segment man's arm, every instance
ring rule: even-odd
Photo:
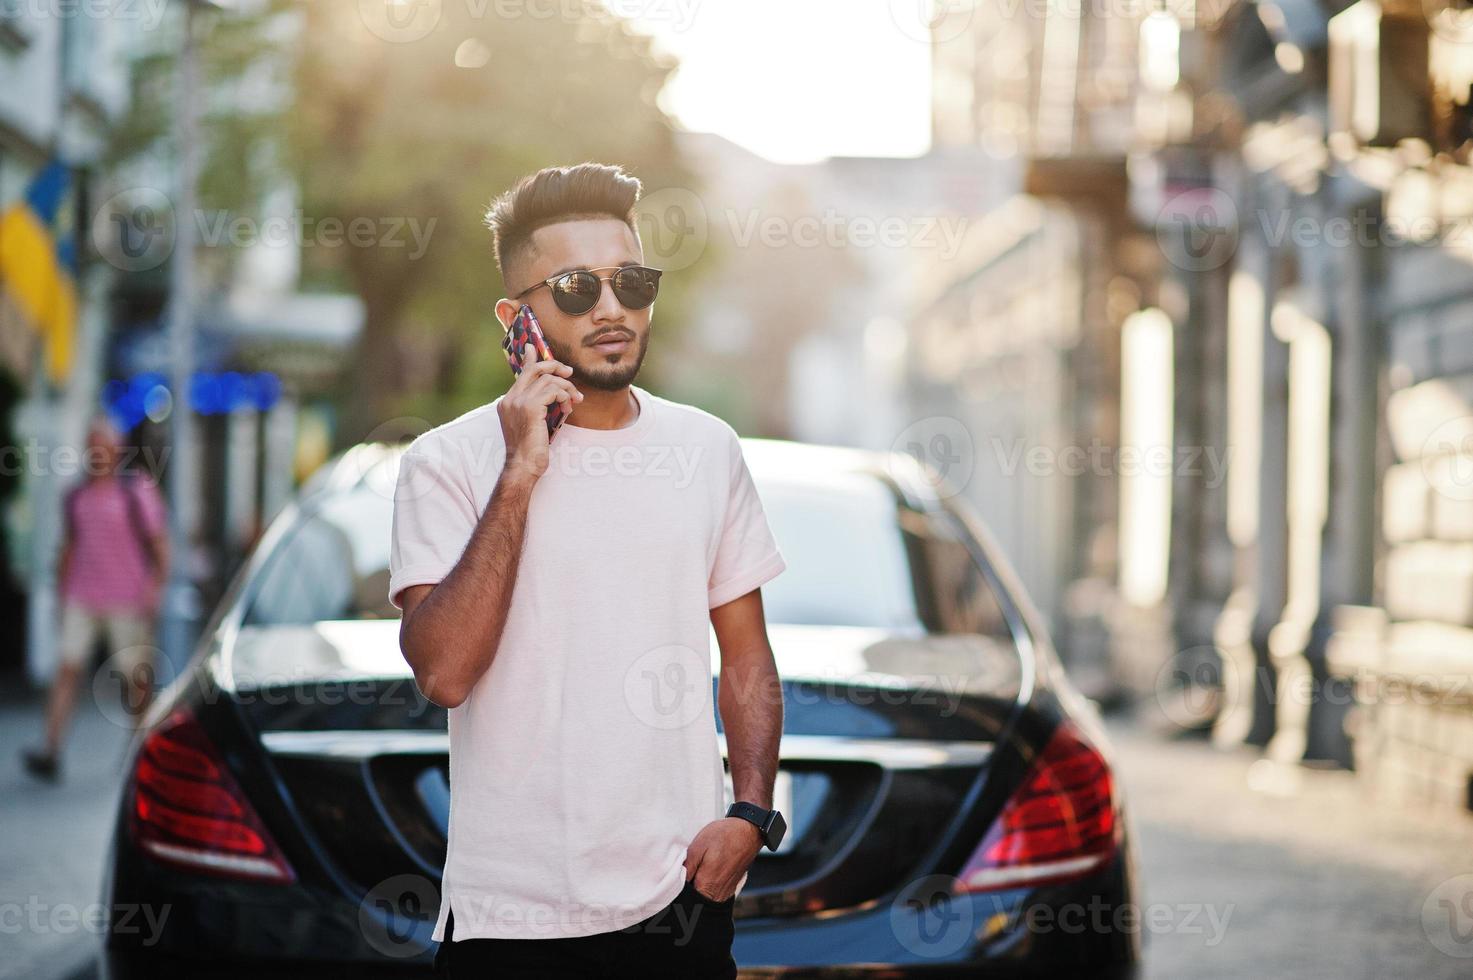
[[[718,640],[721,658],[718,704],[725,731],[735,799],[749,801],[771,809],[783,720],[783,702],[779,677],[767,635],[760,589],[755,590],[711,610],[711,621]],[[763,844],[759,829],[747,820],[729,816],[706,825],[691,842],[686,859],[687,876],[699,892],[721,902],[730,898]]]
[[[718,641],[721,659],[718,704],[725,732],[735,800],[754,802],[765,809],[771,808],[783,720],[783,701],[778,673],[766,631],[760,588],[710,611],[711,619]]]
[[[400,645],[421,690],[430,701],[448,708],[460,705],[493,660],[507,619],[525,535],[528,506],[536,477],[524,469],[505,468],[460,560],[439,584],[410,586],[403,591]]]
[[[555,360],[540,360],[530,341],[524,348],[524,367],[497,407],[507,456],[491,497],[459,559],[440,582],[406,587],[399,596],[402,609],[400,646],[421,691],[430,701],[450,709],[461,704],[493,661],[507,618],[523,546],[530,498],[536,483],[550,464],[550,443],[546,423],[547,407],[556,400],[571,409],[584,397],[567,378],[572,367]]]

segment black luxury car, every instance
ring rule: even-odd
[[[1067,681],[1035,612],[964,498],[908,456],[763,440],[742,441],[787,570],[763,588],[766,616],[787,703],[775,802],[790,824],[781,848],[758,855],[736,903],[736,959],[750,976],[1134,976],[1140,955],[1139,901],[1125,811],[1097,714]],[[100,972],[110,978],[235,975],[286,977],[430,975],[448,812],[446,711],[422,698],[398,649],[398,612],[387,600],[390,519],[401,447],[359,446],[320,472],[268,530],[216,609],[192,662],[161,694],[128,757],[104,898],[109,909],[168,909],[161,935],[145,935],[116,914],[110,925]]]

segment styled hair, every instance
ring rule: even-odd
[[[528,285],[507,281],[510,267],[524,258],[531,251],[533,233],[544,226],[569,220],[586,220],[611,217],[625,222],[637,236],[635,207],[642,190],[641,181],[616,166],[586,162],[571,166],[545,168],[523,178],[493,201],[485,215],[485,221],[493,234],[497,266],[508,289]]]

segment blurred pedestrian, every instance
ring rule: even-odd
[[[125,703],[135,720],[141,717],[152,696],[157,657],[154,642],[155,619],[168,562],[165,503],[152,477],[124,468],[122,433],[105,418],[98,418],[88,431],[84,481],[68,492],[64,504],[64,529],[58,576],[61,612],[58,668],[51,687],[46,716],[44,747],[23,750],[25,768],[38,778],[55,779],[59,773],[63,740],[73,713],[80,683],[100,634],[106,633],[109,650],[123,680]]]

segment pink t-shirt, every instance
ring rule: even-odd
[[[164,532],[165,506],[156,484],[148,478],[122,476],[104,480],[91,480],[71,492],[75,495],[64,502],[70,520],[74,520],[72,556],[67,576],[59,588],[64,599],[95,611],[154,609],[158,601],[156,577],[149,564],[139,529],[154,537]],[[140,527],[135,529],[125,494],[130,491],[135,495],[136,518]]]
[[[733,428],[717,416],[631,386],[642,410],[633,424],[617,430],[594,430],[566,422],[553,437],[550,466],[534,487],[510,612],[495,659],[463,703],[449,711],[451,808],[440,914],[432,938],[443,942],[447,912],[454,910],[454,937],[553,938],[611,932],[635,923],[667,905],[683,889],[685,850],[699,829],[724,815],[723,766],[714,722],[709,611],[762,585],[785,569]],[[506,456],[496,399],[415,439],[403,457],[395,494],[390,564],[390,601],[409,585],[440,582],[457,562],[492,494]]]

